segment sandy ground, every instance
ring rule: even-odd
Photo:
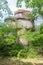
[[[17,59],[10,57],[12,58],[7,57],[5,58],[0,58],[0,65],[43,65],[43,58],[35,59],[37,58],[32,59],[34,58],[28,59]]]

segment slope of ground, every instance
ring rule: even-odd
[[[37,59],[20,59],[10,58],[6,57],[8,58],[0,58],[0,65],[43,65],[43,58]]]

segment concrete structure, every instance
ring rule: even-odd
[[[32,15],[30,11],[24,10],[18,10],[14,12],[14,17],[10,17],[5,19],[6,24],[12,26],[16,26],[16,27],[18,31],[18,36],[20,36],[19,38],[19,42],[23,44],[24,45],[28,45],[28,41],[27,41],[26,37],[24,37],[22,36],[25,32],[33,27],[31,20],[32,19]]]
[[[24,27],[27,29],[31,29],[33,26],[30,20],[31,20],[32,16],[30,12],[31,11],[23,10],[17,10],[16,12],[15,10],[14,16],[17,20],[17,22],[21,22],[21,23],[23,26]]]
[[[27,10],[18,10],[14,12],[14,16],[16,19],[17,20],[17,23],[18,23],[17,25],[18,25],[18,28],[22,28],[18,30],[18,35],[23,35],[25,32],[33,27],[31,20],[32,19],[32,15],[30,11],[27,11]],[[28,41],[27,40],[26,37],[19,37],[19,41],[20,41],[20,43],[22,43],[23,45],[28,45]],[[19,23],[21,23],[21,25]],[[21,25],[23,25],[21,26]],[[18,24],[19,24],[19,25]]]

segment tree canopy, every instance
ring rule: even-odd
[[[0,0],[0,15],[1,19],[3,16],[3,12],[10,14],[11,14],[11,11],[8,6],[8,2],[5,0]]]
[[[21,1],[22,3],[24,1],[25,2],[25,6],[28,8],[29,7],[31,7],[35,9],[34,12],[35,10],[38,14],[43,15],[43,0],[17,0],[17,7],[21,7],[22,5]]]

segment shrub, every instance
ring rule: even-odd
[[[13,27],[8,26],[4,24],[0,24],[0,51],[2,55],[6,56],[10,56],[15,55],[16,57],[18,52],[21,48],[21,44],[17,43],[16,44],[17,34],[17,30]]]
[[[19,51],[18,56],[20,58],[27,58],[27,55],[29,50],[28,46],[24,46],[24,48]]]
[[[33,32],[30,30],[23,34],[23,36],[25,36],[27,38],[28,42],[28,46],[24,46],[20,43],[18,43],[19,39],[17,42],[17,35],[18,37],[17,31],[18,30],[14,28],[16,27],[12,27],[11,25],[11,27],[4,24],[0,24],[0,54],[4,56],[16,56],[17,58],[17,56],[21,58],[25,57],[23,58],[32,57],[37,57],[38,55],[38,51],[43,50],[43,26],[40,27],[40,33],[36,33],[36,31]]]
[[[40,33],[43,34],[43,24],[41,24],[40,29]]]
[[[38,58],[39,56],[39,55],[36,49],[33,47],[34,48],[30,48],[28,53],[28,57],[33,58]]]

